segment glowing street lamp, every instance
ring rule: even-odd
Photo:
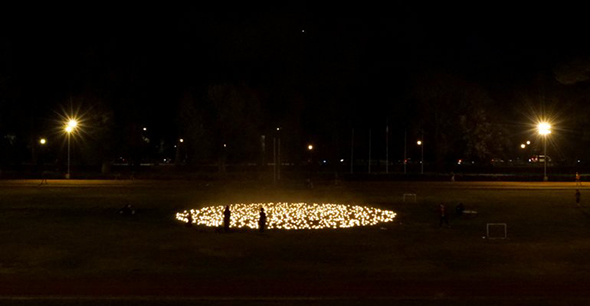
[[[70,179],[70,141],[71,135],[74,131],[78,124],[77,120],[73,119],[70,119],[67,123],[66,127],[65,128],[65,132],[67,133],[68,151],[67,168],[66,179]]]
[[[542,122],[538,124],[537,129],[538,127],[538,132],[544,139],[544,181],[548,181],[547,172],[547,158],[548,160],[547,153],[547,137],[551,132],[551,125],[546,122]]]
[[[520,146],[523,150],[524,148],[525,150],[526,146],[525,144],[521,144]]]
[[[77,120],[73,119],[70,119],[68,122],[67,126],[72,128],[72,129],[76,128],[78,124]]]
[[[46,143],[46,139],[45,138],[41,138],[39,141],[39,142],[41,145],[45,145]]]
[[[179,138],[178,142],[174,147],[176,148],[175,159],[175,165],[179,165],[180,163],[180,145],[184,143],[184,139],[183,138]]]
[[[309,151],[313,150],[313,145],[309,144],[311,145],[308,145],[308,149]]]
[[[424,162],[423,158],[424,156],[423,151],[424,153],[423,146],[423,142],[420,140],[418,140],[417,143],[417,145],[421,147],[421,174],[423,174],[423,168]]]

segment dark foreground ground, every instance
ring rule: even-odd
[[[582,203],[577,206],[574,200],[575,183],[437,182],[344,182],[339,186],[319,182],[312,191],[295,184],[274,187],[245,182],[73,181],[50,181],[45,186],[36,181],[0,181],[0,304],[21,305],[227,305],[392,305],[586,305],[590,300],[590,222],[586,187],[581,187]],[[270,231],[264,234],[244,230],[222,233],[216,229],[200,227],[188,228],[174,220],[174,213],[183,209],[222,204],[279,201],[299,201],[370,205],[395,211],[399,214],[394,222],[371,227],[321,231]],[[451,214],[451,228],[439,228],[436,207],[441,201],[452,209],[459,201],[479,214],[471,217],[457,217]],[[486,223],[508,224],[508,239],[484,239]],[[124,204],[131,204],[139,210],[136,216],[126,219],[116,213]],[[403,201],[403,193],[417,193],[417,203]]]

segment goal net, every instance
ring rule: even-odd
[[[488,239],[506,239],[507,237],[507,224],[505,223],[487,223],[486,230],[486,234]]]

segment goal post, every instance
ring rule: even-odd
[[[404,194],[403,195],[403,201],[406,202],[407,200],[407,198],[413,199],[413,202],[416,203],[416,194],[414,193],[406,193]]]
[[[506,239],[507,237],[507,224],[505,223],[487,223],[486,228],[486,235],[488,239]]]

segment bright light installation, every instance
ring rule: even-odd
[[[312,150],[313,149],[313,145],[308,145],[308,150]]]
[[[66,126],[65,130],[67,133],[71,133],[73,131],[73,127],[68,125],[69,126]]]
[[[521,144],[520,148],[521,147],[523,149],[527,146],[525,144]]]
[[[72,128],[72,129],[76,127],[78,124],[76,120],[75,119],[71,119],[70,121],[69,119],[67,126]]]
[[[267,216],[267,229],[300,230],[304,229],[347,228],[358,226],[369,226],[384,222],[392,222],[396,215],[393,211],[385,210],[364,206],[336,204],[282,203],[267,203],[233,204],[229,205],[231,213],[230,228],[245,228],[258,229],[258,224],[260,208],[264,208]],[[200,209],[181,212],[176,214],[176,219],[185,223],[189,222],[189,214],[192,216],[193,224],[214,227],[223,226],[223,214],[225,205],[204,207]]]
[[[46,139],[45,138],[41,138],[39,142],[41,142],[39,143],[43,145],[46,144]]]
[[[418,140],[417,143],[417,145],[422,145],[422,141]]]

